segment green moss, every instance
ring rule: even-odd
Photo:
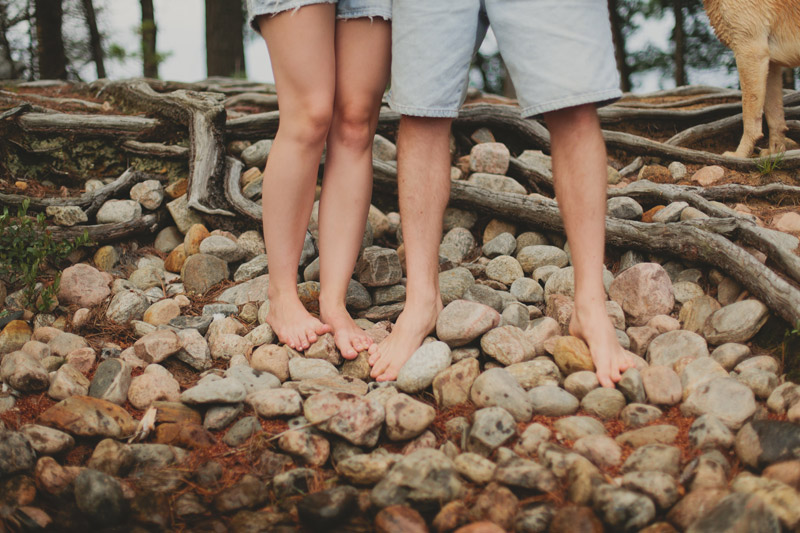
[[[144,172],[162,175],[166,175],[169,182],[188,176],[189,171],[188,162],[135,156],[128,159],[128,164],[136,170]]]

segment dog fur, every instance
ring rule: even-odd
[[[769,155],[786,151],[786,126],[783,107],[782,78],[782,68],[800,66],[800,0],[704,0],[704,5],[713,29],[721,42],[734,51],[742,93],[743,121],[743,135],[736,151],[724,154],[742,157],[750,157],[756,142],[763,137],[762,116],[766,114],[769,131]]]

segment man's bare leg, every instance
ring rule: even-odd
[[[395,380],[401,368],[435,326],[437,317],[442,307],[438,281],[439,266],[438,252],[442,234],[442,222],[450,191],[450,168],[449,135],[451,119],[402,116],[398,141],[398,177],[399,201],[405,251],[407,279],[407,293],[405,307],[391,333],[382,343],[370,347],[371,376],[379,381]]]
[[[326,160],[319,214],[319,239],[321,292],[320,297],[320,315],[324,322],[333,328],[335,342],[343,357],[351,360],[372,344],[372,340],[353,320],[345,306],[346,294],[362,241],[372,190],[372,143],[378,120],[381,99],[388,81],[390,61],[391,27],[387,20],[365,18],[338,20],[336,24],[336,85],[333,120],[328,137]]]
[[[563,219],[570,248],[575,277],[575,306],[570,325],[570,333],[586,342],[591,352],[600,384],[605,387],[614,387],[620,376],[632,363],[621,348],[605,308],[606,295],[602,280],[602,272],[605,244],[606,188],[606,151],[594,103],[547,113],[545,119],[551,136],[553,171],[556,196]]]
[[[262,191],[264,237],[269,264],[269,294],[270,308],[266,321],[271,325],[280,341],[297,350],[306,349],[330,328],[308,313],[297,295],[297,269],[313,203],[319,162],[332,117],[335,75],[334,44],[335,5],[319,4],[258,18],[261,32],[267,43],[279,97],[280,123],[264,173]]]

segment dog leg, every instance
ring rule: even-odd
[[[724,154],[740,157],[750,157],[756,142],[763,137],[762,121],[769,66],[769,56],[767,42],[752,41],[741,44],[734,50],[742,93],[743,121],[743,135],[737,150],[733,153],[728,152]]]
[[[782,67],[770,61],[767,82],[765,108],[765,113],[767,122],[769,129],[769,147],[768,154],[777,154],[786,151],[786,139],[785,134],[787,127],[784,116],[782,85]]]

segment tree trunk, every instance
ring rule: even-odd
[[[153,0],[141,0],[142,16],[141,32],[142,40],[143,73],[146,78],[158,78],[158,59],[156,51],[156,37],[157,29],[154,16]]]
[[[67,63],[62,33],[62,0],[35,0],[37,38],[38,44],[38,54],[39,74],[41,79],[67,79]]]
[[[684,8],[684,0],[673,0],[673,9],[675,20],[675,25],[673,34],[674,46],[675,78],[676,86],[682,86],[687,85],[687,81],[685,61],[685,28],[683,6]]]
[[[620,87],[623,92],[631,92],[631,82],[630,78],[631,72],[630,66],[627,63],[627,54],[625,46],[625,37],[623,33],[623,22],[620,16],[618,8],[619,0],[608,0],[608,6],[612,35],[615,51],[615,55],[617,67],[620,74]]]
[[[34,15],[33,0],[26,0],[26,15],[29,22],[28,27],[28,80],[35,80],[38,74],[38,67],[36,59],[36,37],[35,26],[32,22],[34,19]]]
[[[12,57],[10,44],[7,37],[8,26],[7,9],[7,0],[0,0],[0,47],[2,47],[3,58],[8,63],[8,77],[11,79],[15,79],[18,74],[16,70],[16,66]]]
[[[101,39],[97,26],[94,6],[92,0],[82,0],[82,5],[90,36],[90,46],[93,60],[96,65],[97,74],[98,78],[106,78],[104,62],[104,57]]]
[[[783,83],[783,88],[785,89],[796,90],[795,79],[795,68],[784,68],[782,73]]]
[[[244,56],[243,37],[242,31],[244,23],[240,0],[205,0],[206,26],[207,76],[246,77]]]

